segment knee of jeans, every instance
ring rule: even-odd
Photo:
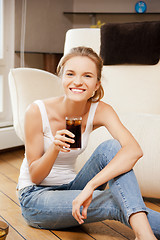
[[[121,146],[118,140],[114,139],[110,139],[110,140],[105,141],[99,145],[100,149],[99,147],[100,152],[107,156],[109,156],[110,155],[112,159],[115,155],[116,155],[121,148]]]

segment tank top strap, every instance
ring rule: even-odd
[[[43,132],[44,132],[44,134],[46,129],[50,129],[50,125],[49,122],[48,117],[44,103],[42,100],[37,100],[33,102],[38,105],[41,115],[42,120]]]
[[[91,104],[88,117],[86,127],[86,131],[89,132],[87,131],[91,132],[93,128],[93,122],[96,110],[99,103],[100,102],[95,102],[97,103],[91,103]]]

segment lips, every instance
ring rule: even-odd
[[[85,90],[86,89],[76,88],[70,88],[70,90],[74,93],[83,93]]]

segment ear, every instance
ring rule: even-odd
[[[101,84],[101,81],[97,81],[95,88],[95,91],[97,91]]]

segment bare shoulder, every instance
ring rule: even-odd
[[[24,127],[25,131],[25,135],[30,135],[32,136],[36,131],[41,132],[42,132],[42,122],[41,115],[38,105],[35,103],[31,103],[33,104],[30,104],[26,110],[25,114]]]
[[[41,114],[38,105],[35,103],[31,103],[26,110],[25,117],[24,125],[25,141],[25,146],[27,158],[29,163],[34,159],[36,159],[41,156],[42,156],[43,152],[43,128]]]
[[[33,120],[38,117],[39,119],[40,115],[40,111],[38,105],[35,103],[31,103],[33,104],[30,104],[27,108],[25,112],[25,119],[29,119],[28,120],[31,118]]]
[[[100,101],[98,105],[97,111],[102,113],[102,111],[114,111],[112,106],[102,101]]]
[[[97,108],[96,113],[97,118],[103,119],[104,116],[108,118],[109,117],[112,115],[113,117],[113,115],[117,116],[117,115],[115,111],[112,106],[102,101],[100,101]]]
[[[99,127],[101,126],[105,126],[107,127],[110,123],[110,121],[119,120],[118,116],[112,106],[102,101],[100,101],[98,105],[94,119],[94,127],[95,125],[94,129]]]

